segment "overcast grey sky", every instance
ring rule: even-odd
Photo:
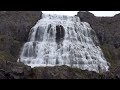
[[[89,11],[92,13],[96,16],[114,16],[115,14],[120,13],[120,11]],[[54,14],[67,15],[72,16],[76,15],[78,11],[41,11],[44,13]]]

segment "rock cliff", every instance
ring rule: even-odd
[[[23,44],[23,43],[27,41],[30,29],[34,26],[39,19],[40,19],[42,12],[38,11],[0,11],[0,23],[1,21],[0,26],[0,60],[2,59],[6,59],[11,61],[15,61],[16,62],[21,48]]]
[[[89,12],[78,12],[77,15],[78,16],[80,17],[81,21],[88,22],[95,31],[97,35],[100,42],[100,45],[107,60],[108,61],[111,63],[111,68],[113,68],[119,65],[120,63],[120,14],[116,14],[115,16],[111,17],[97,17],[93,14]]]

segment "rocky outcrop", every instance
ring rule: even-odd
[[[63,66],[47,67],[40,67],[32,68],[32,69],[28,66],[25,65],[21,63],[6,61],[4,61],[0,62],[0,79],[95,79],[103,77],[95,72],[91,72],[82,70],[75,68],[71,68],[67,66]]]
[[[30,67],[25,65],[22,63],[13,62],[7,61],[2,61],[4,62],[0,62],[0,79],[120,79],[120,70],[119,68],[114,70],[110,72],[107,72],[103,74],[99,74],[95,72],[91,72],[86,70],[81,70],[77,68],[71,68],[67,66],[63,66],[47,67],[42,67],[30,68]]]
[[[94,29],[97,35],[100,42],[100,45],[102,49],[106,59],[111,63],[111,68],[113,68],[119,65],[120,63],[120,14],[118,14],[112,17],[99,17],[93,16],[95,15],[91,13],[86,11],[87,12],[79,12],[78,11],[77,16],[80,17],[81,21],[87,22],[91,25],[92,29]]]
[[[120,46],[120,14],[118,14],[113,17],[99,17],[93,16],[95,15],[89,12],[78,12],[77,16],[79,16],[82,22],[83,21],[88,22],[91,26],[96,32],[97,35],[99,39],[101,44],[107,43],[106,44],[114,45],[115,48],[119,48]]]
[[[21,63],[6,61],[1,61],[0,64],[0,79],[29,79],[31,75],[32,71],[31,73],[31,68]]]
[[[0,26],[0,53],[4,52],[5,56],[6,54],[8,55],[13,58],[11,59],[12,58],[8,59],[10,58],[7,59],[10,60],[17,62],[16,61],[19,55],[20,50],[23,44],[23,43],[27,41],[30,29],[35,25],[37,21],[41,18],[42,12],[38,11],[0,11],[0,23],[1,21]],[[1,59],[5,59],[6,61],[6,58],[0,58]]]
[[[63,65],[63,66],[47,67],[43,67],[35,68],[33,70],[34,77],[32,78],[41,79],[89,79],[90,78],[91,79],[98,78],[98,74],[94,72],[90,72],[85,70],[85,71],[75,68],[71,68],[67,66]]]

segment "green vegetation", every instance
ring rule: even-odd
[[[119,46],[118,51],[119,57],[120,55],[120,48]]]
[[[33,68],[32,71],[33,72],[31,77],[34,79],[42,79],[41,72],[40,74],[38,70],[40,69],[36,67],[37,68]],[[39,68],[42,69],[44,68]]]
[[[0,60],[9,60],[13,58],[11,54],[4,51],[0,51]]]
[[[86,72],[80,69],[76,68],[71,68],[71,70],[73,73],[77,73],[81,80],[82,79],[88,79],[87,74]]]
[[[103,44],[105,45],[101,45],[101,47],[105,57],[110,64],[110,70],[111,70],[117,67],[118,66],[117,63],[116,58],[112,49],[108,44]],[[117,54],[117,51],[116,52]]]
[[[3,41],[4,43],[5,35],[0,35],[0,45]]]

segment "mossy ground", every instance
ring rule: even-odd
[[[4,41],[4,35],[1,35],[0,38],[0,43]]]
[[[116,60],[116,58],[114,54],[114,51],[110,48],[108,44],[103,44],[105,45],[101,45],[101,48],[106,59],[110,64],[110,70],[112,70],[118,66],[119,66]],[[116,48],[116,53],[120,54],[120,48],[119,50],[117,49]]]
[[[9,53],[4,51],[0,51],[0,60],[8,60],[13,59],[13,56]]]

